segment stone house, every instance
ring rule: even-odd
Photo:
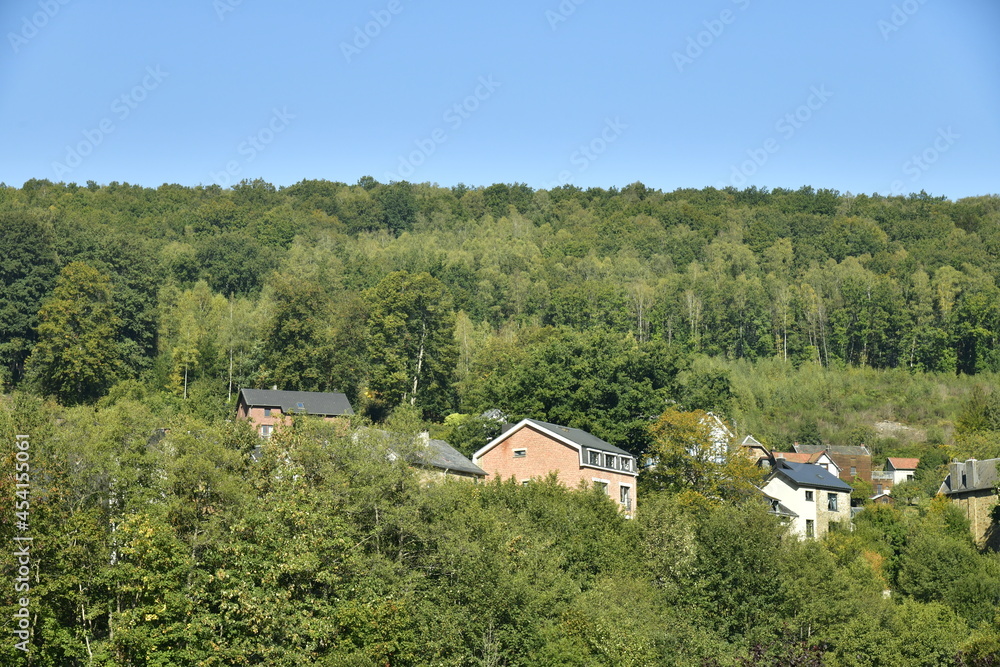
[[[999,500],[997,466],[1000,459],[977,460],[971,459],[964,462],[955,461],[949,464],[949,473],[939,489],[939,493],[943,494],[964,511],[970,522],[970,526],[977,545],[997,550],[1000,545],[1000,537],[995,529],[994,512]]]

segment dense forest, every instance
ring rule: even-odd
[[[827,190],[652,190],[637,182],[620,190],[380,183],[366,176],[355,185],[309,180],[279,189],[258,179],[223,188],[29,181],[20,188],[0,186],[0,378],[6,390],[0,424],[4,442],[31,435],[32,650],[26,658],[11,640],[0,646],[4,664],[100,665],[249,664],[408,665],[786,665],[988,665],[1000,660],[1000,559],[976,550],[963,515],[934,494],[950,457],[1000,457],[1000,393],[990,390],[1000,369],[1000,198],[871,197]],[[582,428],[643,458],[664,446],[650,427],[665,410],[710,410],[776,450],[798,443],[869,444],[879,465],[887,454],[921,457],[917,479],[896,507],[865,507],[853,529],[819,541],[796,542],[754,498],[640,480],[639,513],[626,521],[600,493],[547,483],[430,484],[372,443],[303,418],[265,444],[260,462],[249,461],[258,437],[244,424],[231,421],[239,388],[344,391],[355,407],[357,426],[378,423],[401,442],[427,428],[468,455],[497,432],[487,410]],[[0,507],[15,503],[15,450],[6,448]],[[12,544],[14,511],[0,520],[0,537]],[[18,607],[10,585],[0,599],[10,619]],[[17,559],[9,549],[0,560],[13,582]]]

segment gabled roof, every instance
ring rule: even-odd
[[[907,458],[891,457],[887,459],[887,463],[895,470],[916,470],[919,464],[920,458]]]
[[[997,465],[1000,459],[975,460],[971,459],[964,462],[954,462],[949,465],[949,473],[939,489],[939,493],[950,495],[973,491],[992,489],[997,485],[998,479]]]
[[[249,407],[279,407],[284,414],[299,414],[333,416],[355,414],[345,394],[334,392],[318,392],[242,389],[239,400]]]
[[[818,465],[799,463],[785,461],[776,466],[772,475],[780,475],[793,482],[796,486],[803,487],[819,488],[850,493],[854,489],[848,484]]]
[[[797,463],[815,463],[826,453],[825,450],[820,452],[809,454],[810,453],[787,452],[773,452],[773,458],[783,458],[787,461]]]
[[[793,518],[797,518],[799,515],[795,512],[780,502],[780,500],[769,495],[761,491],[762,494],[765,500],[770,506],[770,513],[780,517]]]
[[[464,456],[444,440],[428,439],[424,449],[417,449],[408,459],[413,464],[472,475],[485,477],[487,473]]]
[[[827,451],[832,455],[857,456],[870,456],[871,454],[866,446],[837,446],[815,445],[805,445],[795,444],[794,448],[797,453],[818,453],[823,451]]]
[[[532,419],[523,419],[497,437],[475,453],[473,458],[477,459],[522,428],[529,427],[555,437],[576,448],[592,449],[630,457],[634,458],[632,454],[609,443],[585,431]]]
[[[747,435],[744,439],[739,445],[743,447],[753,448],[758,447],[762,448],[766,450],[766,447],[761,443],[755,439],[752,435]]]
[[[391,460],[401,455],[405,461],[411,465],[426,468],[435,468],[448,472],[455,472],[471,475],[485,477],[487,473],[464,456],[444,440],[430,439],[426,432],[415,438],[391,433],[381,429],[364,428],[356,430],[353,437],[356,441],[361,432],[386,444]]]

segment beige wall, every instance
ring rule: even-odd
[[[998,500],[998,496],[990,490],[983,489],[977,491],[962,493],[959,497],[950,496],[951,501],[957,505],[964,511],[970,522],[973,536],[978,546],[987,546],[987,539],[994,536],[990,530],[992,522],[991,512]]]

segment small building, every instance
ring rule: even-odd
[[[1000,498],[997,488],[998,478],[997,466],[1000,459],[977,460],[971,458],[963,463],[956,461],[949,464],[949,473],[939,489],[939,493],[943,494],[964,511],[970,522],[970,526],[976,543],[981,547],[986,546],[997,549],[1000,536],[996,535],[993,519],[993,510]]]
[[[780,502],[785,509],[785,514],[790,516],[791,533],[807,538],[822,537],[836,524],[848,528],[851,520],[851,508],[850,497],[852,489],[848,484],[824,468],[813,464],[789,462],[783,459],[776,459],[775,464],[763,488],[765,495]]]
[[[772,460],[771,453],[764,445],[751,435],[747,435],[739,445],[739,451],[741,451],[759,466],[765,461],[770,465]]]
[[[290,423],[291,416],[297,414],[318,416],[331,421],[338,418],[353,415],[353,410],[345,394],[334,392],[316,392],[242,389],[239,394],[236,412],[237,419],[246,419],[252,422],[261,438],[269,438],[277,426]]]
[[[894,486],[900,483],[913,480],[920,460],[919,458],[889,457],[886,462],[882,471],[872,471],[872,478],[873,491],[877,495],[883,493],[891,493]]]
[[[530,419],[525,419],[512,426],[475,453],[472,461],[490,475],[504,479],[513,478],[523,484],[555,472],[562,483],[573,487],[583,483],[600,487],[626,512],[634,512],[636,505],[637,462],[631,454],[585,431]]]
[[[881,492],[874,495],[871,499],[871,501],[876,504],[895,504],[895,499],[887,492]]]
[[[889,457],[884,467],[884,472],[891,472],[893,475],[893,485],[914,479],[915,473],[920,461],[920,458],[911,458]]]

